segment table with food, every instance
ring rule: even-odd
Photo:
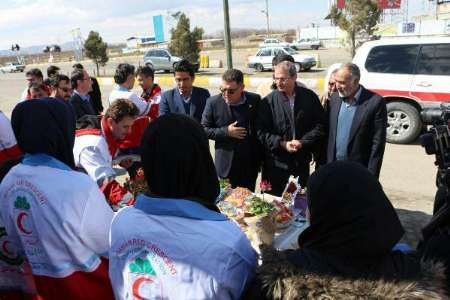
[[[245,188],[239,187],[233,189],[226,180],[221,180],[221,192],[217,204],[220,210],[232,220],[236,222],[251,241],[253,247],[257,250],[261,244],[271,245],[277,249],[281,250],[298,248],[297,240],[300,233],[308,227],[308,223],[305,217],[306,213],[306,197],[305,193],[297,183],[296,179],[291,178],[288,183],[281,197],[273,196],[267,193],[270,189],[270,184],[266,182],[260,182],[261,194],[256,194]]]

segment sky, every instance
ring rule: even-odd
[[[198,26],[203,28],[206,33],[213,33],[223,29],[223,0],[130,0],[124,1],[108,0],[0,0],[0,49],[8,49],[12,43],[18,43],[22,48],[34,45],[59,44],[72,40],[71,29],[80,28],[82,36],[86,38],[90,30],[98,31],[105,41],[112,43],[123,43],[129,36],[147,36],[152,34],[152,25],[151,20],[153,15],[161,14],[168,17],[173,12],[181,11],[187,14],[191,21],[191,26]],[[270,27],[274,29],[284,29],[311,26],[311,23],[328,24],[323,19],[327,14],[329,0],[268,0],[269,5]],[[265,0],[229,0],[231,28],[266,28],[266,18],[262,11],[265,7]],[[409,15],[421,14],[426,8],[426,0],[408,0]]]

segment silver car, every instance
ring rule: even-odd
[[[151,49],[146,52],[144,56],[144,64],[151,67],[156,71],[173,72],[175,64],[183,59],[176,56],[171,55],[171,53],[166,49]],[[198,71],[199,65],[198,63],[194,63],[195,71]]]

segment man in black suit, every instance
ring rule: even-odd
[[[88,94],[91,88],[91,79],[86,71],[82,69],[74,69],[71,75],[71,82],[73,90],[73,94],[70,101],[74,109],[76,114],[76,118],[78,119],[85,115],[97,115],[96,111],[92,102]]]
[[[325,114],[318,97],[314,92],[306,88],[296,85],[297,74],[295,66],[292,62],[284,61],[274,67],[274,80],[278,87],[263,99],[259,107],[257,122],[258,137],[265,150],[262,179],[271,182],[273,195],[281,195],[291,174],[299,178],[299,182],[302,186],[306,186],[309,176],[309,166],[312,158],[312,154],[321,143],[324,138]]]
[[[103,111],[104,108],[103,108],[101,92],[97,79],[95,77],[91,77],[91,88],[89,92],[90,99],[96,113],[96,115],[100,115]],[[84,68],[83,64],[77,63],[72,66],[73,69],[84,69]]]
[[[198,87],[193,86],[195,78],[195,73],[194,66],[186,60],[182,60],[177,63],[174,69],[174,77],[177,87],[167,91],[162,94],[159,109],[159,115],[162,115],[170,113],[175,113],[184,114],[193,118],[200,123],[202,118],[202,114],[206,103],[206,99],[210,97],[210,94],[208,90]]]
[[[330,162],[337,160],[346,160],[358,162],[367,167],[375,176],[379,177],[381,167],[383,158],[386,140],[387,114],[385,100],[380,96],[366,89],[359,84],[360,76],[360,70],[355,64],[349,63],[343,65],[335,74],[336,87],[338,92],[332,95],[329,104],[329,131],[327,155],[327,161]]]
[[[254,191],[260,163],[260,157],[261,147],[257,139],[255,127],[255,122],[258,105],[261,99],[259,95],[244,91],[243,74],[240,70],[230,69],[225,72],[222,77],[222,85],[220,89],[221,93],[212,97],[207,100],[201,123],[209,139],[215,140],[215,164],[217,173],[219,177],[229,179],[232,187],[244,187]]]

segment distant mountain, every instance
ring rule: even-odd
[[[20,49],[20,54],[23,55],[38,54],[43,52],[43,48],[47,46],[48,45],[35,45],[37,46],[24,47]],[[66,42],[59,45],[60,46],[62,51],[66,51],[73,50],[74,48],[74,42],[72,41],[68,41],[70,42]],[[0,56],[13,56],[17,55],[17,52],[14,52],[10,50],[0,50]],[[54,44],[50,44],[48,46],[52,45]]]

